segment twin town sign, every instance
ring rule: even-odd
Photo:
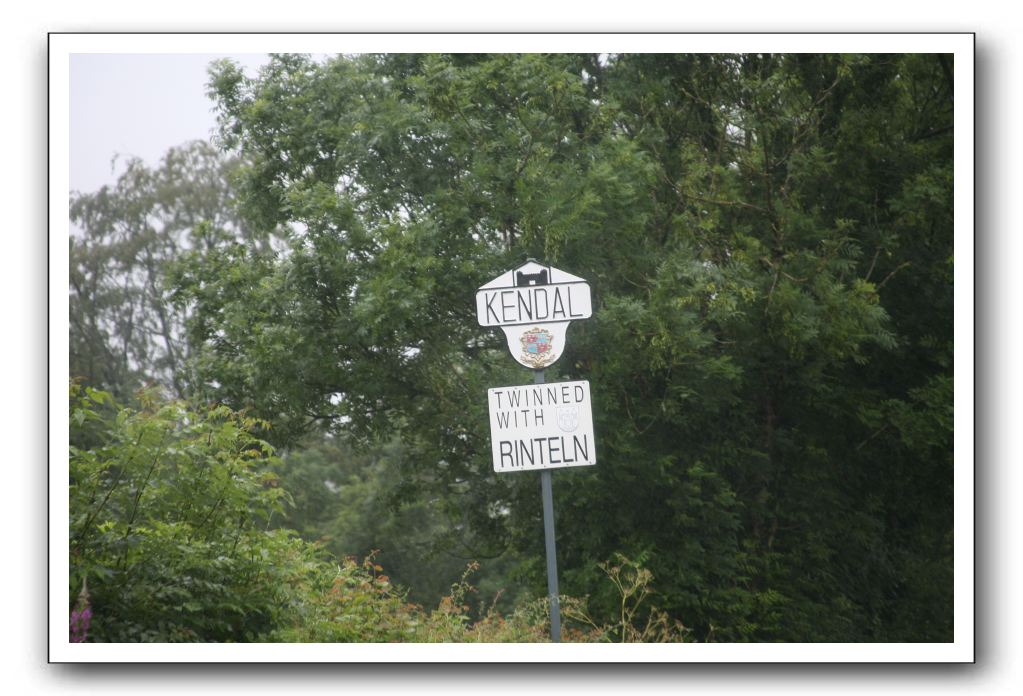
[[[572,320],[589,318],[592,314],[590,289],[585,280],[555,268],[531,261],[518,268],[503,274],[481,287],[476,294],[477,315],[479,324],[485,327],[499,327],[504,331],[511,354],[520,364],[533,369],[543,369],[561,357],[565,344],[567,328]]]
[[[590,317],[592,313],[589,285],[581,278],[531,260],[525,264],[505,273],[481,287],[476,296],[478,323],[485,327],[499,327],[504,331],[511,354],[521,364],[534,370],[534,384],[493,388],[488,390],[493,462],[496,472],[540,470],[542,495],[552,642],[560,642],[560,618],[554,525],[553,498],[550,468],[596,464],[589,384],[586,380],[545,384],[544,369],[560,358],[565,348],[567,329],[571,321]]]
[[[534,470],[596,464],[589,386],[588,380],[494,388],[488,390],[493,459],[495,471],[500,472]]]
[[[494,469],[499,472],[545,469],[592,464],[596,462],[588,381],[544,384],[538,371],[538,384],[495,388],[488,390]],[[540,371],[560,358],[564,351],[570,321],[588,318],[592,313],[590,289],[585,280],[552,267],[530,261],[484,284],[476,294],[477,315],[480,326],[502,328],[512,355],[521,365]]]

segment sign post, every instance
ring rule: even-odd
[[[552,642],[560,642],[560,607],[558,585],[552,488],[551,473],[549,469],[544,469],[541,473],[541,482],[548,588],[550,608]],[[535,371],[535,383],[544,385],[544,370]]]
[[[567,329],[571,321],[590,317],[592,313],[590,290],[586,280],[531,260],[524,265],[505,273],[481,287],[476,296],[478,322],[482,327],[498,326],[504,331],[511,355],[522,365],[534,370],[534,384],[488,389],[494,470],[498,472],[540,470],[552,642],[560,642],[561,633],[551,469],[596,464],[589,383],[585,381],[546,384],[545,368],[562,356],[566,342]]]

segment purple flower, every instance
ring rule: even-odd
[[[84,642],[87,638],[92,613],[86,581],[83,579],[83,585],[75,606],[71,613],[69,626],[70,630],[70,642]]]

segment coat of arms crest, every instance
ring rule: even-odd
[[[558,424],[560,429],[565,432],[573,432],[579,427],[579,408],[574,406],[567,406],[558,409]]]
[[[537,327],[524,331],[520,338],[522,346],[522,360],[533,368],[541,368],[553,362],[556,358],[553,349],[553,336],[550,331]]]

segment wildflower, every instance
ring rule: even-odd
[[[82,588],[70,617],[70,642],[85,642],[87,637],[92,614],[87,587],[87,583],[84,578]]]

